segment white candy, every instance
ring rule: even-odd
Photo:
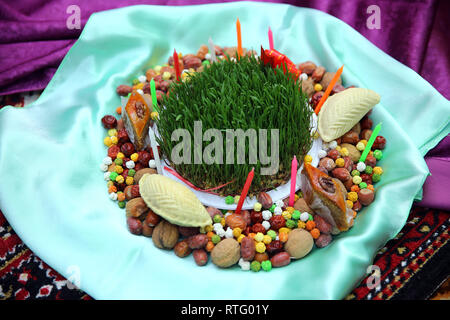
[[[335,149],[337,146],[337,142],[334,140],[330,142],[329,143],[328,145],[330,149]]]
[[[138,77],[139,82],[144,83],[145,83],[147,79],[145,75],[142,75]]]
[[[105,181],[109,181],[110,180],[110,176],[111,172],[105,172],[104,175],[104,179]]]
[[[242,260],[244,259],[242,258],[241,257],[238,263],[239,267],[240,266],[242,270],[246,271],[250,270],[250,265],[251,265],[249,261]]]
[[[187,73],[190,71],[187,69],[182,69],[184,70],[180,73],[182,74]]]
[[[130,160],[126,162],[126,166],[128,169],[132,169],[136,166],[135,165],[134,161]]]
[[[325,150],[319,150],[318,153],[318,157],[321,159],[325,157],[326,157],[327,153]]]
[[[117,194],[118,193],[113,192],[111,194],[110,192],[109,198],[114,201],[116,201],[118,197]]]
[[[144,93],[142,89],[138,89],[137,91],[136,89],[137,93],[139,93],[140,95],[144,95]]]
[[[211,54],[210,53],[206,53],[205,55],[205,59],[210,60],[211,60]]]
[[[225,233],[225,238],[233,238],[233,230],[229,227],[228,227]]]
[[[156,161],[154,159],[150,159],[152,160],[149,160],[149,167],[152,168],[156,168]]]
[[[220,230],[223,230],[223,227],[221,223],[215,223],[214,225],[213,223],[213,228],[216,233]]]
[[[307,212],[303,212],[302,214],[301,212],[300,219],[301,221],[306,222],[309,218],[309,213]]]
[[[100,165],[100,169],[105,172],[106,171],[108,170],[108,165],[107,165],[103,163]]]
[[[269,221],[266,220],[262,222],[262,226],[267,230],[272,226],[270,225]]]
[[[278,206],[276,207],[275,207],[274,211],[274,215],[281,215],[282,213],[282,208]]]
[[[300,80],[306,81],[308,79],[308,75],[306,73],[302,73],[300,76]]]
[[[262,216],[264,220],[268,220],[272,217],[272,213],[268,210],[264,210],[263,212],[262,210]]]
[[[365,172],[366,166],[364,162],[358,162],[357,167],[356,167],[358,171],[363,172],[364,170]]]
[[[229,59],[233,62],[236,62],[237,61],[235,57],[231,57],[231,59]]]
[[[323,142],[322,145],[323,150],[327,151],[328,150],[330,149],[329,144],[325,142]]]
[[[278,199],[275,203],[276,207],[283,207],[284,205],[284,201],[280,199],[279,201]]]
[[[224,229],[220,229],[222,230],[219,230],[215,233],[220,237],[224,237],[226,233]]]
[[[107,165],[111,165],[112,163],[112,158],[108,156],[103,159],[103,163]]]
[[[275,240],[279,240],[279,236],[277,235]]]

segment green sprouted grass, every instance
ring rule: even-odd
[[[160,136],[158,142],[164,155],[175,170],[186,179],[198,187],[205,189],[218,186],[233,180],[234,181],[216,192],[222,195],[236,195],[240,193],[251,168],[255,167],[255,173],[249,194],[254,195],[261,191],[270,190],[286,182],[290,177],[291,163],[294,153],[300,163],[312,145],[311,126],[312,111],[309,106],[306,94],[302,92],[300,83],[283,73],[282,67],[275,69],[252,56],[246,56],[237,61],[223,60],[190,77],[188,81],[171,84],[169,97],[163,97],[161,111],[156,122]],[[271,156],[270,129],[279,129],[279,172],[274,175],[260,175],[260,168],[269,166],[260,164],[259,157],[256,164],[237,164],[237,148],[235,143],[234,164],[226,164],[226,156],[225,133],[223,134],[224,148],[223,164],[194,164],[194,121],[201,121],[203,133],[210,128],[222,130],[235,129],[267,129],[267,154]],[[191,136],[191,164],[174,164],[170,159],[171,151],[180,141],[171,141],[172,131],[180,128],[188,130]],[[245,149],[247,162],[249,149],[247,140]],[[205,141],[202,150],[212,142]]]

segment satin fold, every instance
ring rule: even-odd
[[[0,207],[13,228],[32,251],[69,280],[76,279],[83,290],[96,299],[342,299],[363,278],[378,249],[398,233],[406,221],[414,198],[429,173],[423,157],[425,150],[444,136],[449,114],[449,102],[417,74],[384,53],[342,21],[319,11],[283,5],[256,3],[231,3],[188,7],[135,6],[93,14],[87,23],[79,39],[69,51],[46,89],[36,102],[24,109],[6,107],[0,110],[0,170],[3,179],[0,191]],[[204,267],[197,267],[191,256],[181,260],[171,252],[157,249],[149,238],[131,235],[126,226],[125,211],[109,200],[105,181],[99,166],[106,154],[103,139],[106,133],[100,124],[104,114],[112,114],[121,101],[114,91],[117,86],[145,73],[146,67],[165,62],[174,49],[183,53],[195,52],[211,36],[215,43],[224,46],[233,46],[236,42],[235,26],[236,16],[241,20],[243,46],[259,50],[261,43],[267,48],[267,32],[269,25],[273,31],[276,48],[295,62],[311,60],[334,71],[344,64],[343,84],[369,88],[381,94],[381,103],[375,107],[372,117],[374,123],[383,122],[381,133],[388,141],[381,164],[385,172],[376,187],[376,198],[373,204],[359,213],[351,230],[338,236],[327,248],[313,250],[306,258],[270,272],[242,272],[239,268],[219,269],[210,262]]]

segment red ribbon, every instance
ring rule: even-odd
[[[279,66],[282,65],[285,74],[286,72],[285,65],[285,63],[287,67],[287,71],[292,74],[295,78],[296,80],[300,75],[302,70],[298,70],[293,62],[285,55],[281,53],[274,49],[270,50],[264,50],[262,46],[261,47],[261,60],[266,64],[270,64],[274,69]]]
[[[190,182],[184,178],[174,170],[168,167],[164,167],[164,169],[176,177],[195,190],[208,193],[210,194],[219,195],[216,193],[210,191],[215,190],[217,190],[235,181],[233,178],[233,180],[229,182],[213,188],[206,189],[202,189],[197,187]]]

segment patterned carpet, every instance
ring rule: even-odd
[[[374,259],[373,273],[369,274],[345,299],[351,300],[376,300],[397,299],[401,300],[450,299],[450,283],[448,278],[450,274],[450,212],[422,208],[414,206],[411,211],[407,222],[396,238],[388,242],[378,253]],[[11,227],[0,210],[0,299],[21,299],[80,300],[93,299],[88,295],[80,290],[46,264],[25,245]],[[22,107],[36,98],[39,93],[31,93],[24,96],[14,96],[0,97],[0,108],[4,105],[13,105],[17,107]]]

